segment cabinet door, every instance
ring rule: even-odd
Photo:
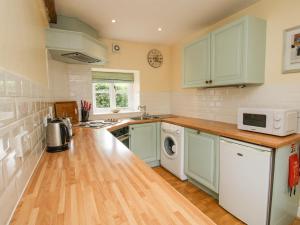
[[[184,47],[183,54],[183,78],[182,76],[183,82],[183,87],[200,87],[207,86],[206,81],[210,80],[210,35],[208,35]]]
[[[219,136],[217,136],[189,129],[185,129],[185,173],[190,177],[218,194],[218,188],[219,166]]]
[[[212,85],[225,85],[239,83],[243,81],[245,62],[245,30],[246,28],[244,19],[235,22],[227,25],[211,33],[212,40],[211,38],[212,46],[211,52],[212,56],[211,61],[211,73]]]
[[[140,158],[146,162],[149,162],[157,160],[157,124],[155,123],[147,123],[143,124],[132,125],[129,127],[130,131],[130,150]]]

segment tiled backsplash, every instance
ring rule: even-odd
[[[73,100],[77,101],[78,106],[80,106],[80,100],[83,99],[90,101],[92,101],[92,89],[91,70],[91,66],[75,65],[69,65],[59,62],[50,59],[48,63],[49,65],[49,70],[50,86],[52,90],[52,94],[54,101],[68,101]],[[159,113],[166,114],[170,113],[170,96],[171,96],[169,91],[152,91],[144,92],[142,89],[141,92],[136,93],[140,98],[140,104],[146,104],[148,113],[157,114]],[[134,113],[130,113],[128,114],[116,114],[108,116],[110,117],[116,117],[120,118],[125,117],[132,117],[140,114]],[[91,112],[90,119],[102,119],[107,117],[107,115],[104,116],[100,115],[94,115],[93,116]]]
[[[213,88],[203,89],[198,89],[191,93],[173,92],[171,95],[171,111],[173,114],[199,118],[204,119],[233,123],[237,123],[237,112],[239,107],[284,107],[300,109],[300,90],[299,85],[283,84],[274,85],[268,84],[260,86],[255,86],[242,88],[232,87]]]
[[[26,79],[19,75],[13,74],[0,68],[0,210],[0,225],[5,225],[8,221],[39,159],[46,146],[46,131],[43,123],[44,119],[48,112],[48,107],[52,104],[50,100],[49,91]]]
[[[171,105],[170,101],[171,93],[167,91],[157,91],[148,92],[150,91],[146,92],[142,92],[140,93],[140,97],[141,105],[146,105],[147,107],[147,112],[151,114],[170,114],[171,112]]]

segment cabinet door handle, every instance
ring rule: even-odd
[[[133,126],[131,129],[134,130]]]
[[[209,83],[212,83],[212,80],[209,80]]]
[[[204,82],[207,84],[210,82],[207,80]]]

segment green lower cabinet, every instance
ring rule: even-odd
[[[185,166],[185,174],[200,184],[204,186],[213,192],[218,193],[219,173],[219,136],[209,134],[186,128],[185,131],[185,145],[184,149],[185,155]]]
[[[129,146],[130,150],[140,158],[151,166],[157,166],[159,165],[160,155],[160,123],[147,123],[143,124],[129,125],[130,142]]]

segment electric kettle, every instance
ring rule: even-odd
[[[72,138],[73,134],[72,126],[71,119],[70,117],[64,117],[66,118],[62,118],[62,120],[68,128],[69,133],[69,137]]]
[[[57,152],[67,150],[69,147],[68,142],[70,141],[70,137],[69,130],[65,123],[61,120],[59,119],[55,119],[48,122],[46,134],[47,144],[47,151],[50,152]]]

